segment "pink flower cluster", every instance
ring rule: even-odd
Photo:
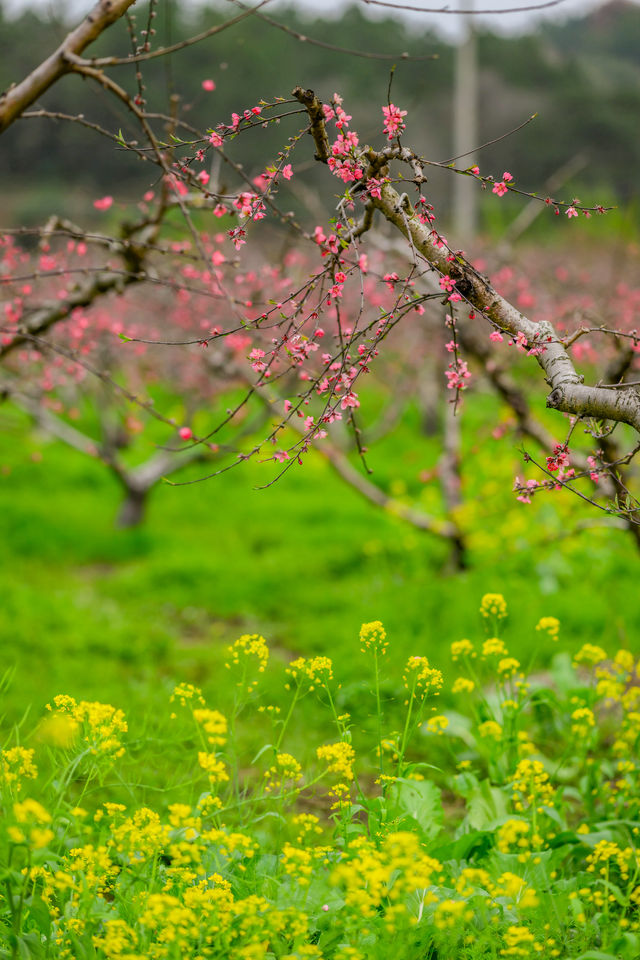
[[[552,473],[559,471],[563,468],[568,467],[570,462],[569,457],[569,449],[565,443],[560,443],[555,445],[552,455],[546,458],[547,468]]]
[[[393,104],[389,104],[389,106],[383,106],[382,110],[384,117],[384,121],[383,125],[389,141],[398,136],[405,129],[406,125],[402,119],[407,114],[407,110],[401,110]]]
[[[468,385],[466,381],[470,380],[471,374],[466,361],[458,359],[451,362],[445,372],[445,376],[447,379],[447,389],[459,391],[466,389]]]

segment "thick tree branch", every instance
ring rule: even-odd
[[[69,34],[55,52],[44,61],[21,82],[13,86],[0,97],[0,133],[4,132],[18,117],[63,75],[73,69],[71,58],[77,56],[107,28],[122,17],[135,0],[99,0],[78,27]]]
[[[326,132],[324,111],[322,102],[315,96],[314,91],[297,86],[292,92],[292,96],[302,104],[307,110],[311,123],[311,128],[310,132],[316,145],[316,159],[326,162],[331,155],[329,140]]]
[[[384,184],[379,198],[372,199],[375,205],[390,223],[394,224],[424,258],[443,275],[448,275],[455,281],[457,289],[464,298],[500,329],[514,337],[522,333],[531,347],[540,347],[536,359],[542,368],[551,391],[547,398],[547,406],[571,414],[628,423],[640,433],[640,397],[635,390],[622,391],[585,385],[551,323],[547,322],[535,323],[527,318],[497,292],[486,279],[458,257],[449,263],[449,250],[428,227],[418,219],[405,193],[401,195],[389,184]]]

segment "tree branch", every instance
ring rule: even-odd
[[[547,398],[548,407],[572,414],[627,423],[640,432],[640,395],[633,389],[626,391],[584,385],[552,324],[547,321],[535,323],[527,318],[497,292],[488,281],[459,257],[449,262],[450,252],[429,227],[419,221],[405,193],[401,196],[389,183],[382,185],[380,198],[373,198],[373,203],[388,220],[411,242],[413,246],[440,274],[451,276],[464,299],[478,310],[498,328],[514,337],[522,332],[530,345],[541,349],[535,357],[545,373],[545,378],[551,390]]]
[[[63,75],[73,69],[71,58],[77,56],[107,28],[122,17],[135,0],[99,0],[79,26],[68,35],[58,49],[17,85],[13,86],[0,97],[0,133],[4,132],[18,117]]]

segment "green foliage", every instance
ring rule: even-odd
[[[265,466],[248,464],[208,483],[181,487],[161,485],[152,492],[146,525],[134,530],[113,529],[122,491],[102,465],[28,430],[26,420],[3,406],[0,442],[0,509],[4,533],[0,545],[3,579],[0,630],[4,664],[16,666],[16,679],[1,705],[8,722],[18,721],[30,703],[39,703],[64,690],[81,699],[108,699],[120,706],[151,701],[178,676],[197,682],[209,695],[218,688],[221,650],[239,631],[267,634],[284,657],[322,653],[334,639],[375,615],[406,654],[417,646],[438,663],[445,644],[467,634],[477,621],[475,597],[488,587],[509,592],[515,617],[532,620],[543,613],[559,616],[568,631],[593,642],[635,636],[640,612],[627,602],[637,583],[639,561],[625,532],[601,527],[570,535],[585,511],[576,499],[552,495],[523,508],[509,493],[514,473],[522,468],[517,454],[506,441],[491,438],[497,412],[491,400],[480,395],[462,411],[464,460],[475,465],[465,472],[465,503],[458,518],[469,535],[471,569],[455,577],[446,574],[447,545],[410,528],[390,512],[377,511],[341,482],[321,459],[312,457],[266,491],[254,489],[265,482]],[[419,436],[419,411],[415,412],[368,455],[376,480],[402,502],[417,504],[436,515],[443,509],[437,482],[424,483],[421,476],[435,467],[439,454],[435,439]],[[348,711],[361,700],[358,660],[345,652],[341,704]],[[528,662],[538,647],[535,634],[514,637],[514,654]],[[142,437],[137,454],[147,456],[153,451],[153,437]],[[203,467],[191,467],[180,479],[201,477]]]

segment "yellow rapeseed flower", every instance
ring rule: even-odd
[[[227,721],[224,715],[218,711],[205,708],[200,708],[193,711],[194,718],[207,735],[207,739],[210,744],[214,746],[224,746],[227,738]]]
[[[489,739],[497,742],[501,741],[503,729],[501,725],[495,721],[489,720],[478,724],[478,733],[482,740],[486,740]]]
[[[512,852],[512,847],[516,847],[520,849],[528,849],[530,845],[529,836],[531,828],[529,823],[523,820],[510,819],[498,828],[497,835],[497,846],[500,851],[504,853],[508,853]]]
[[[242,658],[256,658],[258,666],[258,672],[264,672],[269,658],[269,650],[266,641],[261,635],[255,634],[245,634],[228,647],[231,663],[237,667],[240,663]]]
[[[498,672],[503,679],[507,679],[515,675],[519,671],[521,664],[515,657],[504,657],[498,663]]]
[[[541,761],[523,758],[518,764],[511,780],[516,810],[522,810],[526,806],[534,806],[539,810],[544,806],[552,806],[555,795],[555,790],[552,785]]]
[[[515,957],[530,958],[533,952],[542,953],[543,947],[537,943],[534,936],[529,929],[523,926],[510,925],[504,935],[505,948],[500,950],[501,955],[507,957]]]
[[[314,690],[317,684],[323,685],[333,679],[333,664],[331,659],[325,655],[307,659],[300,657],[290,663],[285,670],[299,686],[308,686],[309,690]]]
[[[283,789],[287,783],[296,783],[302,779],[302,769],[299,763],[292,755],[285,753],[278,753],[275,762],[265,773],[266,782],[266,791],[271,792],[277,789]]]
[[[202,751],[198,753],[198,762],[200,766],[208,775],[211,784],[214,785],[229,781],[229,775],[223,761],[218,759],[215,754]]]
[[[437,715],[430,718],[426,723],[427,732],[442,735],[444,731],[449,725],[449,721],[447,717],[443,715]]]
[[[595,717],[592,711],[586,707],[580,707],[573,711],[571,715],[572,722],[571,729],[574,734],[582,738],[586,738],[595,724]]]
[[[601,662],[607,659],[607,654],[601,647],[589,643],[585,643],[574,657],[574,664],[584,664],[592,666]]]
[[[33,761],[35,750],[17,746],[0,751],[0,787],[8,786],[18,792],[22,789],[22,779],[35,779],[37,775],[37,767]]]
[[[507,606],[503,594],[487,593],[482,598],[479,613],[486,619],[492,617],[499,621],[507,617]]]
[[[491,656],[507,657],[508,652],[504,643],[501,639],[494,637],[484,641],[482,649],[482,657],[485,658]]]
[[[474,649],[473,644],[468,639],[465,638],[451,643],[451,655],[454,662],[460,657],[467,656],[474,653]]]
[[[184,706],[189,702],[194,702],[204,705],[204,700],[201,689],[189,683],[179,683],[174,689],[170,702],[177,700]]]
[[[453,682],[452,691],[454,694],[461,693],[471,693],[475,687],[475,683],[471,680],[465,677],[459,677]]]
[[[557,642],[559,638],[560,621],[556,618],[550,616],[541,618],[537,624],[535,629],[538,631],[542,631],[547,633],[552,641]]]
[[[316,751],[319,760],[324,760],[328,765],[328,772],[337,774],[342,778],[349,781],[353,780],[353,764],[355,760],[355,754],[352,746],[344,741],[340,741],[335,743],[321,746]]]
[[[443,684],[443,676],[440,670],[431,667],[427,658],[422,656],[413,656],[408,659],[403,676],[404,686],[415,694],[424,697],[431,693],[438,695]]]
[[[383,625],[380,621],[375,621],[362,624],[360,631],[360,640],[362,652],[369,653],[376,653],[380,655],[385,655],[389,644],[386,638],[386,632]]]

